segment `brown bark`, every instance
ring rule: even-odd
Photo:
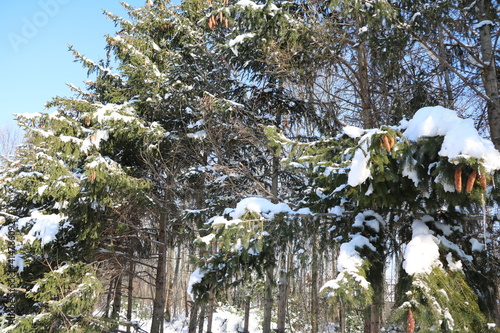
[[[167,233],[166,228],[167,224],[165,215],[160,213],[159,230],[159,234],[157,247],[158,251],[158,258],[156,270],[155,287],[155,294],[153,302],[153,306],[152,321],[150,333],[159,333],[163,332],[164,313],[166,300],[166,251]]]
[[[318,253],[319,243],[317,231],[319,227],[319,223],[314,223],[315,227],[312,238],[312,252],[311,275],[311,322],[311,333],[316,333],[319,331],[318,322],[319,313],[318,282]]]
[[[269,265],[266,270],[266,278],[264,296],[264,310],[262,328],[263,333],[271,333],[271,322],[273,302],[273,297],[272,293],[273,285],[272,287],[273,273],[274,270],[272,265]]]
[[[491,139],[497,149],[500,150],[500,92],[498,83],[497,72],[492,42],[491,25],[487,23],[481,25],[479,29],[480,34],[480,46],[482,58],[482,75],[485,92],[488,98],[487,103],[488,118],[490,130]],[[478,20],[481,22],[485,21],[489,19],[488,14],[491,10],[491,1],[485,0],[480,0],[477,2]]]
[[[282,269],[280,274],[279,287],[278,309],[277,324],[277,328],[275,331],[278,333],[285,333],[286,314],[287,306],[287,302],[288,284],[287,273],[285,269]]]
[[[133,305],[133,296],[134,288],[133,284],[134,280],[135,264],[132,258],[131,260],[130,258],[129,263],[128,279],[127,296],[127,312],[126,317],[128,322],[131,323],[132,319]],[[129,255],[132,257],[133,253],[133,249],[134,248],[130,247],[129,251]],[[127,333],[131,333],[131,327],[129,324],[127,327]]]

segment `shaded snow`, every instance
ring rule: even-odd
[[[197,268],[190,276],[187,289],[187,293],[192,297],[190,298],[194,298],[193,294],[192,293],[193,289],[193,285],[201,282],[205,274],[206,273],[199,268]]]

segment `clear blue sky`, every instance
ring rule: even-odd
[[[14,124],[12,113],[24,113],[43,112],[45,103],[56,96],[73,96],[66,83],[71,83],[80,87],[84,87],[83,81],[87,79],[86,71],[79,63],[73,62],[72,54],[68,50],[68,44],[72,45],[81,53],[94,61],[105,57],[105,34],[113,35],[116,31],[114,24],[103,13],[103,9],[126,18],[126,13],[118,0],[27,0],[17,1],[3,1],[0,13],[0,125]],[[126,2],[135,7],[142,6],[146,0],[130,0]]]

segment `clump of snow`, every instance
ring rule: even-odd
[[[486,245],[480,242],[477,239],[473,238],[472,238],[468,241],[471,243],[472,247],[472,251],[479,252],[481,252],[485,249]]]
[[[343,243],[340,248],[337,265],[337,269],[339,273],[336,278],[327,282],[322,286],[321,291],[328,288],[334,290],[340,288],[340,283],[345,282],[348,276],[352,277],[359,285],[365,289],[369,288],[370,284],[364,276],[360,275],[359,270],[363,263],[363,259],[358,251],[360,249],[366,246],[373,251],[376,251],[375,247],[370,243],[369,239],[360,234],[351,235],[351,239],[348,243]]]
[[[439,239],[434,236],[433,233],[425,223],[424,220],[417,220],[412,223],[412,240],[407,245],[404,252],[404,256],[403,267],[409,275],[413,275],[423,273],[430,274],[433,268],[441,265],[439,259]]]
[[[256,35],[253,33],[246,33],[237,36],[233,39],[228,42],[228,45],[235,55],[238,56],[238,52],[237,48],[238,44],[242,43],[244,39],[251,38],[252,38]]]
[[[416,160],[412,159],[405,163],[402,171],[402,175],[412,180],[416,187],[420,183],[420,179],[416,171],[415,165],[417,164]]]
[[[194,139],[202,140],[206,138],[207,136],[207,132],[205,130],[201,130],[194,133],[188,133],[187,136]]]
[[[187,289],[187,293],[191,296],[192,299],[194,299],[194,295],[192,293],[193,289],[193,285],[197,284],[201,282],[205,274],[205,272],[199,268],[197,268],[190,276]]]
[[[410,140],[415,141],[422,137],[428,137],[443,136],[444,138],[439,155],[447,158],[452,162],[462,158],[476,158],[480,159],[487,170],[491,171],[500,169],[500,154],[494,147],[492,142],[481,137],[475,128],[472,120],[459,118],[455,111],[439,106],[421,108],[413,118],[401,127],[405,128],[404,135]]]
[[[328,211],[329,214],[333,214],[338,216],[342,216],[344,212],[344,208],[340,206],[336,206],[332,208]]]
[[[484,20],[478,23],[473,26],[473,29],[479,29],[485,25],[489,25],[493,26],[496,25],[492,22],[494,21],[488,20]]]
[[[378,233],[380,230],[380,225],[385,223],[382,217],[378,214],[372,210],[368,210],[358,214],[355,218],[355,223],[354,221],[353,227],[363,228],[366,226]]]
[[[99,149],[101,141],[105,141],[109,139],[109,132],[105,130],[99,130],[92,134],[84,140],[82,142],[81,148],[82,152],[87,153],[90,148],[90,147],[94,146],[98,149]]]
[[[362,129],[357,127],[348,125],[343,128],[343,132],[348,136],[352,138],[357,138],[362,136],[365,132],[366,131]]]
[[[268,200],[264,198],[254,197],[250,197],[242,200],[237,204],[235,209],[229,214],[233,219],[238,219],[245,215],[248,212],[254,212],[261,215],[265,218],[273,218],[276,214],[285,213],[294,214],[293,210],[285,203],[281,203],[275,204]]]
[[[133,116],[134,110],[131,106],[127,106],[110,103],[105,105],[99,103],[96,104],[99,108],[94,115],[99,123],[102,123],[109,120],[120,121],[127,122],[127,123],[135,121],[137,119]]]
[[[348,174],[348,185],[354,187],[364,183],[367,179],[371,178],[371,173],[369,165],[370,158],[371,156],[368,148],[370,144],[372,134],[368,133],[363,136],[361,140],[360,148],[356,149],[354,156],[352,160],[350,170]]]
[[[447,262],[450,269],[450,270],[455,271],[462,271],[462,263],[459,259],[458,261],[453,261],[452,253],[450,252],[449,252],[446,257]]]
[[[29,231],[27,235],[24,236],[25,241],[30,243],[38,239],[40,240],[42,246],[54,240],[61,227],[61,222],[67,217],[56,214],[50,214],[46,215],[37,210],[34,210],[29,217],[22,218],[18,220],[18,228],[20,229],[30,224],[32,224]]]

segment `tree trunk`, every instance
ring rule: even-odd
[[[178,248],[177,251],[177,255],[175,265],[174,276],[173,281],[174,287],[175,285],[178,290],[179,279],[179,274],[181,263],[181,254],[183,254],[182,248],[182,244],[179,242]],[[173,295],[173,314],[174,318],[176,318],[178,314],[179,301],[177,300],[181,297],[177,297],[178,293],[178,291]],[[184,256],[187,257],[187,255]]]
[[[318,246],[319,248],[318,239],[318,235],[317,233],[319,225],[315,220],[313,233],[312,238],[312,252],[311,275],[311,333],[318,333],[319,328],[318,325],[318,316],[319,312],[318,295]]]
[[[204,324],[204,320],[206,315],[206,303],[203,303],[201,306],[198,323],[198,333],[203,333]]]
[[[376,126],[376,122],[374,118],[371,99],[370,84],[368,68],[368,53],[366,43],[359,38],[358,45],[356,49],[357,59],[357,66],[358,92],[361,104],[361,118],[364,128],[372,128]],[[365,25],[360,15],[356,19],[356,24],[358,31]]]
[[[130,258],[129,263],[128,281],[127,294],[127,313],[126,317],[128,322],[131,323],[132,319],[133,305],[133,294],[134,290],[133,285],[134,277],[135,265],[134,261]],[[131,333],[131,328],[129,324],[127,327],[127,333]],[[129,255],[132,255],[133,253],[132,247],[130,247],[130,250]]]
[[[196,331],[198,316],[198,306],[197,302],[193,301],[191,302],[190,321],[189,319],[188,333],[195,333]]]
[[[447,108],[454,109],[454,102],[453,91],[450,78],[450,69],[442,63],[440,63],[440,67],[441,67],[440,71],[444,74],[445,92],[446,98],[445,107]],[[439,52],[442,59],[448,60],[448,56],[444,41],[444,36],[443,29],[439,26]]]
[[[120,313],[121,309],[122,287],[122,278],[123,276],[121,271],[116,278],[115,280],[114,293],[112,311],[111,319],[118,320],[119,318]]]
[[[245,300],[245,304],[244,323],[244,332],[242,333],[249,333],[249,323],[250,305],[250,295],[246,295]]]
[[[211,333],[212,331],[213,316],[214,308],[214,292],[212,291],[210,291],[209,300],[208,312],[207,317],[207,333]]]
[[[488,117],[491,139],[497,149],[500,150],[500,94],[498,82],[496,65],[492,43],[491,29],[491,25],[487,23],[481,25],[479,29],[480,35],[480,42],[482,59],[483,63],[482,70],[482,75],[485,91],[488,98],[487,103]],[[489,19],[488,13],[492,11],[491,6],[491,1],[485,0],[480,0],[477,2],[478,20],[482,22]]]
[[[173,296],[174,290],[174,262],[175,250],[173,245],[168,247],[167,260],[168,261],[167,278],[166,302],[165,311],[165,318],[168,323],[172,320],[172,307],[174,295]]]
[[[264,308],[263,321],[262,325],[263,333],[271,333],[271,322],[273,302],[273,297],[272,293],[273,289],[273,272],[274,270],[272,265],[269,265],[266,270],[266,278],[264,296]]]
[[[285,268],[282,268],[280,273],[279,288],[278,311],[277,322],[277,326],[276,333],[284,333],[285,331],[286,316],[287,304],[287,295],[288,287],[287,276],[287,272]]]
[[[159,235],[158,240],[159,244],[157,245],[158,251],[158,257],[155,284],[155,294],[153,302],[153,306],[152,321],[150,333],[163,333],[163,326],[166,297],[166,244],[167,240],[166,221],[166,216],[161,213],[159,224]]]

